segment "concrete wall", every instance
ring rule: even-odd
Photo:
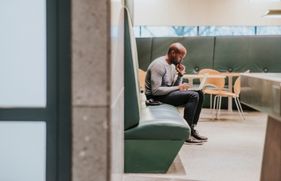
[[[266,3],[262,2],[258,3],[251,3],[247,0],[135,0],[134,11],[134,25],[153,25],[157,26],[174,25],[221,25],[281,25],[281,19],[263,18],[262,19],[262,15],[266,12],[267,9],[281,9],[281,2],[276,2]]]
[[[73,162],[72,173],[73,181],[92,181],[121,180],[123,169],[123,90],[123,27],[121,8],[121,1],[116,0],[112,1],[108,0],[101,1],[97,0],[72,0],[72,99],[73,149],[72,158]]]

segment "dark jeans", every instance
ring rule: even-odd
[[[202,107],[204,96],[202,91],[175,91],[163,96],[147,96],[148,99],[151,98],[162,102],[168,104],[176,106],[179,106],[184,105],[184,118],[192,129],[194,128],[194,127],[197,123],[199,119],[200,114]]]

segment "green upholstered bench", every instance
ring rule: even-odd
[[[166,104],[156,106],[149,106],[141,110],[140,119],[137,125],[134,126],[125,130],[125,171],[132,173],[165,173],[168,169],[175,158],[178,152],[182,146],[185,140],[190,133],[189,128],[187,124],[179,114],[176,108]]]
[[[136,43],[131,30],[130,21],[127,14],[125,14],[125,82],[124,80],[125,88],[125,116],[124,114],[125,120],[124,124],[125,130],[125,173],[164,173],[167,171],[184,143],[185,139],[189,137],[190,133],[190,129],[187,123],[179,114],[176,107],[170,105],[164,104],[157,106],[141,106],[138,76],[138,62],[136,54]]]

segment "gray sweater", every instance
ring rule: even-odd
[[[177,75],[177,72],[175,68],[175,65],[171,64],[168,64],[165,58],[165,56],[156,59],[150,64],[147,70],[147,72],[145,82],[145,94],[147,95],[151,95],[156,96],[165,95],[173,91],[178,90],[178,85],[182,82],[182,78]]]

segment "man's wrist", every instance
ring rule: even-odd
[[[181,77],[183,76],[183,74],[179,72],[178,71],[178,76]]]

